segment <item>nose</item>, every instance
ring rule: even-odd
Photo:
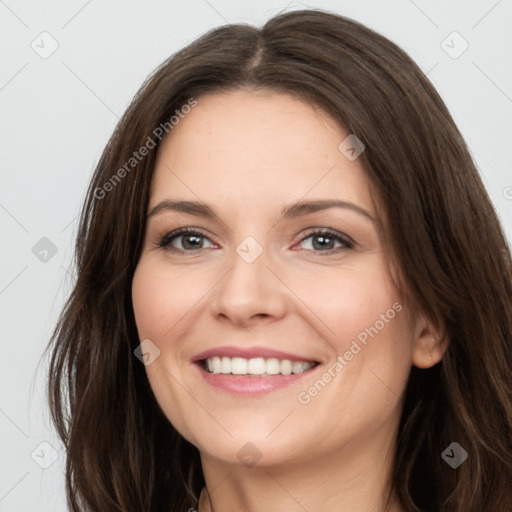
[[[230,269],[215,288],[211,301],[211,312],[216,318],[225,322],[229,322],[238,327],[248,327],[261,323],[268,323],[284,317],[287,302],[286,295],[286,288],[282,281],[276,277],[276,270],[268,268],[270,262],[265,250],[260,254],[254,261],[246,260],[234,250],[229,261]]]

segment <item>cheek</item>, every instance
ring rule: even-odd
[[[349,402],[353,411],[361,406],[360,415],[364,414],[364,409],[378,411],[396,402],[405,387],[411,364],[412,350],[412,336],[405,308],[383,263],[375,260],[363,267],[329,273],[329,279],[317,276],[315,280],[303,282],[298,293],[308,298],[307,304],[325,326],[322,330],[322,342],[327,345],[332,355],[325,377],[329,391],[324,393],[322,383],[308,382],[312,387],[316,386],[323,398],[316,400],[318,407],[337,405],[345,408]],[[304,389],[308,395],[303,397],[305,404],[310,394]],[[311,397],[318,392],[312,389]]]
[[[186,420],[194,414],[186,412],[193,406],[179,383],[184,382],[180,361],[182,350],[180,339],[187,327],[186,316],[198,301],[200,296],[205,294],[205,290],[195,287],[201,281],[181,270],[171,271],[149,257],[143,256],[139,262],[132,281],[132,301],[138,334],[140,340],[149,339],[158,346],[160,353],[153,363],[145,367],[148,379],[156,400],[162,410],[174,427],[190,441],[197,442],[191,432]]]
[[[195,276],[180,270],[170,271],[157,263],[153,264],[150,259],[141,259],[136,269],[132,284],[132,299],[135,317],[140,339],[149,338],[156,342],[163,341],[172,329],[174,335],[179,331],[180,321],[208,291],[205,281],[200,275]]]
[[[306,298],[305,302],[325,327],[322,331],[332,348],[335,348],[337,353],[342,353],[349,348],[352,341],[357,339],[363,346],[379,335],[382,340],[387,334],[395,336],[404,326],[398,326],[400,314],[403,309],[398,294],[381,257],[375,255],[356,268],[349,266],[337,269],[327,268],[297,281],[295,288],[297,295]]]
[[[327,343],[333,355],[322,372],[304,382],[298,391],[297,400],[309,418],[316,418],[314,422],[303,420],[304,436],[318,439],[320,430],[329,430],[329,435],[319,443],[318,449],[328,453],[334,444],[349,440],[365,442],[383,425],[390,425],[399,418],[400,399],[406,386],[411,364],[411,337],[406,309],[399,299],[393,284],[377,266],[373,272],[358,273],[350,272],[326,282],[322,293],[317,288],[309,287],[308,302],[317,315],[330,329],[323,329],[323,343]]]

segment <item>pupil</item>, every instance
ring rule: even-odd
[[[313,246],[316,248],[332,248],[332,242],[333,240],[327,236],[323,236],[322,235],[315,237],[313,240]],[[320,244],[315,243],[316,239],[320,241]]]
[[[201,246],[201,238],[195,235],[185,235],[183,238],[184,243],[183,244],[185,248],[196,248]],[[194,239],[196,243],[191,244],[190,245],[188,241],[191,239]]]

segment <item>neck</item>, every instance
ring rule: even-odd
[[[337,452],[315,459],[304,458],[279,465],[257,465],[251,468],[240,465],[231,464],[210,457],[206,454],[201,454],[202,463],[207,489],[203,491],[198,512],[226,512],[232,510],[238,510],[242,512],[259,512],[271,510],[322,510],[322,512],[339,512],[341,505],[344,510],[352,512],[404,512],[393,494],[388,507],[386,500],[392,466],[393,443],[383,443],[383,439],[377,435],[363,444],[359,441],[343,447]]]

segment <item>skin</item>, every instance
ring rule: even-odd
[[[405,389],[411,365],[427,368],[441,360],[447,343],[425,317],[402,303],[392,280],[376,223],[350,208],[331,208],[288,219],[279,219],[283,206],[300,200],[337,199],[356,204],[376,220],[377,210],[370,182],[359,159],[350,162],[337,148],[349,134],[324,112],[288,95],[261,90],[238,89],[232,92],[206,95],[198,98],[198,105],[178,124],[160,146],[151,189],[148,213],[165,198],[205,202],[218,214],[212,219],[164,209],[148,217],[145,243],[133,280],[133,304],[140,341],[150,339],[161,352],[145,369],[157,402],[176,429],[200,450],[209,499],[204,491],[200,511],[338,510],[381,512]],[[191,359],[201,351],[222,345],[263,346],[308,356],[321,364],[293,385],[261,396],[236,396],[206,384]],[[338,355],[343,355],[362,331],[374,325],[395,303],[402,307],[354,357],[338,373],[332,369]],[[198,228],[205,236],[199,242],[200,250],[183,244],[191,241],[178,236],[172,243],[178,253],[158,246],[164,235],[182,227]],[[356,244],[351,248],[336,240],[324,250],[312,228],[328,228],[351,238]],[[246,262],[235,250],[247,236],[253,237],[264,250],[253,263]],[[306,404],[298,400],[330,367],[335,376]],[[236,454],[249,441],[253,446],[254,467],[245,466]],[[392,499],[391,512],[404,510]]]

